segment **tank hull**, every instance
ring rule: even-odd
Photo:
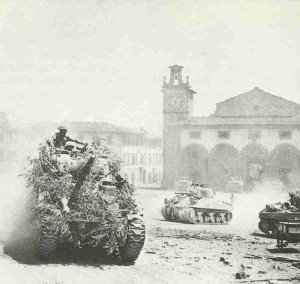
[[[264,233],[270,235],[274,237],[277,237],[278,231],[278,226],[279,222],[300,222],[300,212],[284,212],[280,211],[276,212],[269,212],[264,209],[259,214],[260,221],[258,225],[259,229]]]
[[[118,262],[135,262],[143,247],[145,239],[145,228],[142,210],[134,196],[135,188],[118,174],[120,167],[120,159],[112,154],[109,149],[104,146],[101,141],[95,141],[87,151],[86,146],[82,152],[52,147],[52,142],[48,141],[40,145],[38,158],[31,159],[26,172],[24,176],[27,182],[27,186],[31,196],[29,208],[32,213],[32,220],[34,224],[35,236],[37,240],[37,256],[44,260],[49,261],[57,257],[62,248],[70,248],[70,254],[76,251],[80,254],[99,255],[110,257]]]
[[[227,224],[231,221],[232,217],[232,208],[231,204],[223,200],[219,199],[215,196],[208,195],[204,197],[201,192],[201,196],[191,193],[193,194],[178,194],[170,200],[165,200],[165,203],[162,208],[161,212],[165,220],[169,221],[185,223],[194,224],[216,224],[223,225]]]

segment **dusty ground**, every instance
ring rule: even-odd
[[[274,261],[267,257],[282,256],[299,259],[300,255],[300,245],[289,245],[291,249],[284,253],[277,253],[275,249],[276,241],[260,235],[257,229],[257,213],[264,202],[260,195],[252,196],[245,194],[237,197],[235,203],[235,217],[229,225],[219,225],[207,226],[173,223],[164,221],[159,211],[165,197],[174,193],[150,190],[144,191],[140,190],[138,195],[145,209],[145,216],[147,228],[147,238],[143,251],[134,266],[101,265],[95,266],[79,264],[53,264],[49,265],[37,264],[33,265],[23,264],[4,254],[1,248],[0,253],[0,277],[1,283],[99,283],[215,283],[237,283],[247,281],[262,280],[256,283],[300,283],[300,270],[294,267],[289,263]],[[241,280],[234,279],[237,272],[245,272],[246,278]]]

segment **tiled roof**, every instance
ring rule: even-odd
[[[109,123],[103,122],[90,122],[72,121],[68,121],[63,124],[67,127],[72,128],[78,131],[98,132],[102,132],[127,133],[140,133],[140,132],[127,127],[117,126]]]
[[[298,103],[282,98],[282,97],[271,94],[257,87],[255,87],[255,88],[247,92],[231,97],[223,101],[218,103],[218,104],[223,103],[227,103],[231,101],[237,100],[242,97],[246,95],[248,95],[251,99],[251,97],[253,98],[257,96],[266,96],[272,99],[276,98],[277,99],[294,105],[299,107],[300,106]]]
[[[300,125],[300,116],[290,117],[218,117],[210,116],[208,117],[193,117],[187,120],[181,121],[174,124],[175,125],[231,125]]]
[[[149,139],[156,140],[161,140],[161,137],[156,136],[148,133],[144,128],[138,129],[140,130],[119,126],[104,122],[89,122],[71,121],[67,121],[63,123],[69,130],[73,131],[82,132],[103,133],[111,133],[130,134],[134,134],[141,135]]]
[[[273,95],[262,90],[256,87],[250,91],[228,99],[218,103],[217,104],[216,110],[213,116],[224,117],[252,117],[250,116],[259,117],[287,117],[294,116],[300,113],[300,104],[290,101],[278,96]]]

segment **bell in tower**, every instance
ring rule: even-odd
[[[174,77],[174,85],[178,85],[178,74],[175,74]]]
[[[171,72],[170,76],[170,80],[169,85],[175,85],[177,86],[183,84],[182,79],[182,70],[183,66],[175,65],[169,67]]]

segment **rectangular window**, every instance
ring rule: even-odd
[[[192,139],[200,139],[201,137],[201,132],[199,131],[191,131],[189,134],[189,138]]]
[[[218,132],[218,138],[221,139],[230,139],[230,132],[227,130],[221,130],[219,131]]]
[[[138,157],[138,153],[136,153],[135,156],[135,164],[138,165],[139,163],[138,164],[139,160]]]
[[[288,130],[283,130],[285,131],[279,131],[279,138],[282,139],[292,139],[292,131]]]
[[[261,130],[249,130],[248,135],[248,139],[260,139],[261,137]]]
[[[127,159],[126,157],[127,165],[128,166],[130,166],[130,155],[131,154],[127,153]]]
[[[135,155],[133,154],[131,154],[131,165],[135,165]]]
[[[141,152],[140,157],[140,165],[143,165],[144,163],[143,158],[143,154]]]

